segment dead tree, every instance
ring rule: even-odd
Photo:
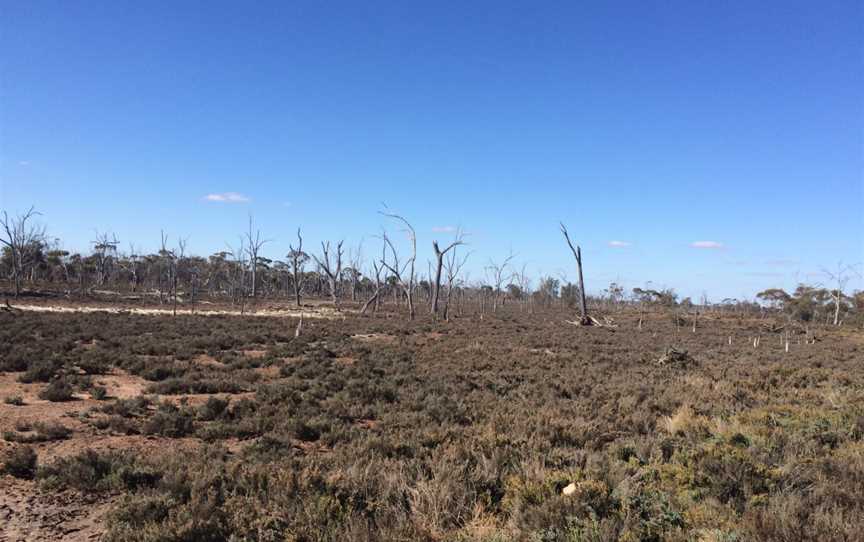
[[[835,288],[829,292],[834,304],[833,326],[838,326],[840,323],[840,311],[844,296],[843,291],[853,274],[858,275],[853,266],[849,265],[845,266],[839,262],[836,273],[823,268],[823,273],[831,279],[835,283]]]
[[[310,257],[302,251],[303,241],[299,226],[297,230],[298,246],[296,249],[291,245],[289,245],[289,252],[288,256],[291,260],[295,300],[297,308],[301,306],[301,292],[302,286],[301,279],[304,265]]]
[[[251,295],[254,301],[257,295],[257,271],[259,260],[259,254],[260,250],[269,240],[261,238],[260,230],[255,230],[253,235],[253,219],[251,215],[249,217],[249,227],[246,236],[247,250],[250,261],[249,263],[251,272]]]
[[[135,248],[134,244],[130,243],[129,248],[129,255],[120,263],[129,275],[129,282],[132,294],[137,293],[137,290],[140,279],[139,274],[139,269],[141,257],[140,256]]]
[[[167,243],[168,239],[163,230],[160,230],[160,246],[159,257],[157,261],[158,284],[160,305],[164,303],[164,294],[165,286],[163,286],[164,263],[168,261],[168,275],[166,284],[170,294],[170,288],[173,272],[173,253],[167,249]]]
[[[442,250],[440,249],[437,240],[432,243],[436,258],[436,262],[435,277],[433,285],[431,308],[431,314],[437,317],[438,311],[438,305],[441,282],[441,278],[444,256],[450,251],[463,244],[461,232],[457,232],[456,239],[449,245]]]
[[[173,286],[173,306],[172,310],[173,316],[176,316],[178,296],[179,269],[185,257],[185,253],[187,244],[187,239],[178,238],[178,247],[174,252],[175,257],[174,261]]]
[[[493,312],[497,312],[500,297],[502,290],[502,285],[511,278],[512,275],[507,275],[507,270],[515,255],[511,252],[503,261],[501,265],[490,259],[489,265],[487,267],[487,271],[491,273],[492,282],[494,283],[493,300]]]
[[[527,304],[530,303],[531,298],[530,291],[530,279],[526,273],[527,264],[523,264],[520,272],[517,272],[513,275],[516,280],[521,296],[521,310],[524,311]]]
[[[161,234],[161,247],[159,255],[163,259],[168,262],[168,274],[167,283],[172,303],[172,315],[176,317],[178,276],[177,269],[177,258],[176,251],[167,248],[167,236],[163,231]],[[182,245],[185,251],[185,241]],[[161,290],[160,295],[161,298]]]
[[[384,241],[391,250],[394,262],[392,266],[382,259],[381,263],[390,271],[399,283],[403,290],[408,304],[409,317],[412,321],[415,317],[415,311],[413,295],[415,281],[416,243],[416,234],[412,225],[403,217],[399,215],[383,212],[379,212],[384,216],[394,219],[403,224],[405,228],[403,231],[407,234],[411,245],[412,255],[401,268],[398,262],[398,256],[394,246],[387,235],[383,235]]]
[[[97,275],[97,285],[102,286],[106,281],[110,272],[111,261],[116,261],[117,249],[119,241],[114,233],[109,237],[108,233],[100,234],[97,230],[96,240],[92,242],[94,247],[94,253]]]
[[[470,254],[468,251],[461,259],[457,256],[457,249],[455,246],[445,259],[444,265],[446,270],[447,282],[447,295],[445,299],[444,316],[445,321],[449,321],[451,310],[450,310],[453,291],[454,287],[457,283],[458,276],[465,265]]]
[[[353,249],[349,248],[349,263],[350,267],[345,270],[348,276],[347,278],[350,285],[351,299],[352,303],[357,301],[357,289],[359,281],[362,276],[361,269],[363,265],[363,243],[361,239],[356,251],[356,253]]]
[[[328,279],[330,292],[333,303],[338,306],[339,301],[338,296],[338,283],[342,268],[343,245],[344,241],[339,241],[337,245],[335,254],[331,262],[331,249],[330,242],[321,242],[322,250],[322,260],[313,254],[312,256],[318,265],[324,272]]]
[[[580,322],[583,325],[591,325],[593,322],[589,316],[587,310],[584,284],[581,251],[581,247],[576,244],[575,248],[563,223],[559,223],[561,231],[564,236],[567,243],[573,254],[576,261],[578,274],[580,311],[581,315]]]
[[[379,265],[379,262],[373,260],[372,264],[375,276],[375,289],[372,295],[364,304],[360,312],[361,316],[365,314],[371,304],[374,303],[374,311],[377,312],[379,305],[379,301],[384,285],[381,279],[381,272],[385,269],[383,265]],[[382,247],[382,260],[386,259],[386,252],[387,246],[385,242]]]
[[[246,280],[245,278],[247,263],[245,259],[247,252],[247,248],[244,243],[244,239],[241,236],[239,248],[235,249],[229,245],[227,253],[231,258],[228,262],[227,278],[231,294],[232,304],[239,301],[241,306],[241,315],[245,313],[245,305],[246,299],[245,286]]]
[[[0,237],[0,242],[9,249],[12,261],[12,273],[14,284],[15,298],[19,297],[21,290],[21,281],[24,273],[25,255],[29,246],[42,242],[45,236],[44,228],[27,223],[40,214],[32,206],[28,211],[16,217],[11,217],[4,211],[0,220],[0,224],[3,228],[5,237]]]

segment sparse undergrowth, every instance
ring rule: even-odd
[[[86,452],[39,464],[27,445],[70,437],[57,426],[23,426],[3,436],[17,443],[2,469],[15,477],[36,477],[43,488],[121,495],[108,521],[107,540],[417,540],[636,541],[853,540],[860,536],[858,522],[864,513],[864,373],[861,335],[825,330],[818,344],[794,343],[789,353],[768,335],[759,349],[750,344],[763,324],[725,317],[701,318],[699,333],[682,330],[667,317],[650,319],[636,332],[636,316],[620,316],[618,331],[561,326],[562,317],[505,313],[493,318],[442,323],[359,318],[308,323],[298,339],[283,319],[201,318],[151,318],[128,315],[0,315],[0,369],[20,372],[19,380],[42,386],[44,399],[65,401],[84,391],[100,402],[79,417],[97,435],[134,435],[196,442],[195,446],[167,446],[164,453]],[[120,369],[149,381],[143,396],[118,400],[97,383],[100,375]],[[208,395],[191,403],[188,395]]]

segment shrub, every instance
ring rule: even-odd
[[[90,391],[91,397],[96,400],[103,400],[107,398],[107,389],[102,386],[94,386]]]
[[[211,421],[216,419],[222,415],[226,410],[229,404],[229,400],[225,400],[214,397],[209,397],[205,403],[199,407],[198,418],[205,421]]]
[[[23,406],[24,404],[23,398],[19,395],[14,396],[8,396],[4,399],[4,403],[9,405],[18,406]]]
[[[54,361],[48,360],[41,360],[30,363],[25,373],[19,377],[18,381],[24,383],[45,382],[49,382],[60,367],[60,364]]]
[[[59,459],[51,465],[40,468],[37,473],[38,478],[49,488],[71,488],[86,492],[97,492],[122,489],[129,490],[155,486],[161,477],[153,468],[137,463],[131,455],[114,452],[101,454],[91,450],[87,450],[77,455]]]
[[[145,369],[140,375],[147,380],[152,381],[162,381],[169,378],[182,376],[185,370],[177,368],[169,364],[163,364],[150,367]]]
[[[99,411],[108,414],[112,414],[127,418],[143,415],[147,413],[147,409],[153,402],[145,396],[138,396],[130,399],[119,399],[111,403],[99,407]]]
[[[321,436],[321,432],[318,428],[303,421],[297,421],[294,425],[293,430],[294,436],[298,439],[305,442],[313,442],[318,440]]]
[[[157,412],[144,423],[143,430],[144,434],[156,434],[172,438],[178,438],[189,435],[194,432],[194,423],[192,413],[187,409],[180,410],[175,406],[168,403],[163,403]]]
[[[53,402],[61,402],[73,400],[73,388],[63,379],[57,379],[52,382],[37,395],[41,398]]]
[[[1,472],[8,474],[17,478],[32,479],[36,471],[37,463],[37,453],[29,446],[19,446],[14,448],[6,454]]]
[[[229,393],[237,393],[242,391],[239,385],[232,381],[225,379],[207,379],[201,380],[195,377],[189,376],[182,378],[171,378],[148,385],[146,392],[163,395],[202,394]]]
[[[77,361],[76,365],[87,375],[102,375],[108,373],[112,363],[108,360],[100,358],[86,358]]]
[[[26,424],[16,424],[17,433],[9,431],[3,433],[3,438],[9,442],[29,443],[46,442],[66,439],[72,434],[72,430],[62,425],[55,422],[48,423],[38,422],[31,427]],[[33,434],[21,434],[28,433],[32,430]]]
[[[120,416],[110,416],[107,425],[110,430],[116,433],[128,435],[137,434],[140,432],[136,424],[129,420]]]

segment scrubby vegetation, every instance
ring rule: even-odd
[[[789,335],[750,317],[702,316],[696,333],[665,315],[621,314],[617,328],[581,328],[563,324],[563,316],[551,311],[541,316],[504,311],[495,318],[413,323],[380,318],[306,322],[300,338],[286,319],[197,317],[157,318],[128,315],[84,314],[0,315],[0,353],[3,365],[39,385],[100,394],[89,376],[124,370],[149,381],[142,396],[120,399],[103,396],[79,418],[98,435],[141,435],[184,443],[160,451],[86,452],[36,464],[22,444],[3,469],[17,476],[34,476],[45,490],[69,489],[117,499],[107,524],[107,540],[635,540],[856,540],[864,510],[864,376],[862,335],[838,327],[813,328],[805,335]],[[11,432],[7,439],[23,443],[65,438],[60,428],[34,426]]]
[[[70,429],[56,422],[37,422],[32,425],[26,424],[17,424],[14,431],[7,431],[3,432],[3,439],[11,442],[28,443],[44,442],[67,439],[72,433]]]
[[[4,458],[0,472],[18,478],[29,479],[33,477],[36,471],[37,463],[37,454],[30,446],[19,446],[13,448],[7,452]]]

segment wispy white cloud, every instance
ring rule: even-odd
[[[457,227],[453,226],[436,226],[432,228],[432,231],[436,233],[453,233],[457,231]]]
[[[714,241],[695,241],[690,244],[690,247],[700,249],[719,249],[724,248],[724,244],[720,242]]]
[[[623,248],[630,247],[631,243],[629,242],[617,240],[612,240],[608,242],[608,246],[610,247],[617,248]]]
[[[215,193],[207,194],[204,198],[204,200],[212,202],[235,203],[245,203],[251,201],[251,198],[236,192],[224,192],[222,193]]]

